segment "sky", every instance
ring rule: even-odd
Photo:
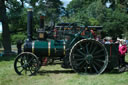
[[[70,1],[73,1],[71,0],[60,0],[64,3],[64,7],[68,6],[66,5],[69,4]],[[0,21],[0,34],[2,31],[2,25]]]
[[[59,0],[62,1],[64,3],[64,7],[68,6],[66,5],[69,4],[70,1],[73,1],[71,0]]]

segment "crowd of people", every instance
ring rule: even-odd
[[[113,40],[112,37],[106,37],[102,39],[101,38],[99,34],[99,36],[94,33],[95,32],[91,30],[92,34],[93,36],[94,34],[94,38],[98,41],[99,41],[104,44],[118,44],[119,60],[119,66],[122,67],[126,66],[128,64],[125,62],[125,58],[127,51],[127,45],[126,40],[122,39],[119,39]]]
[[[119,65],[120,67],[124,67],[127,63],[125,62],[125,58],[127,51],[127,47],[126,40],[122,39],[118,39],[115,41],[112,40],[112,38],[108,37],[104,39],[103,38],[103,43],[106,44],[110,44],[115,43],[113,44],[118,44],[118,48],[119,56]]]

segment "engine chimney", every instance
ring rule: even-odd
[[[45,17],[44,16],[40,16],[40,29],[43,29],[44,27],[44,19]]]
[[[27,23],[27,36],[29,41],[33,40],[32,39],[32,29],[33,31],[32,26],[32,19],[33,17],[32,8],[28,8],[28,12]]]

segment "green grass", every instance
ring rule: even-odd
[[[120,73],[106,73],[99,75],[82,75],[72,72],[71,69],[65,69],[61,68],[60,64],[45,66],[43,68],[42,66],[38,74],[34,76],[20,76],[15,73],[13,66],[14,61],[14,57],[12,57],[6,58],[8,57],[1,58],[0,56],[0,85],[128,85],[128,72]]]

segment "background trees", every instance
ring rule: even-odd
[[[108,0],[72,0],[69,5],[68,5],[66,10],[67,10],[69,14],[68,18],[65,18],[68,16],[63,16],[63,18],[65,22],[70,21],[75,22],[77,21],[85,24],[86,25],[102,25],[104,29],[104,32],[106,32],[106,35],[114,36],[115,37],[119,36],[119,37],[123,35],[121,34],[127,34],[128,27],[127,23],[128,25],[127,19],[128,21],[128,0],[109,0],[111,3],[110,7],[108,9],[105,5],[107,1],[108,3]]]

